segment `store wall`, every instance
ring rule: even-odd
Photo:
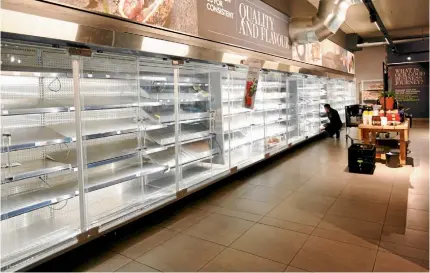
[[[375,80],[383,78],[382,71],[382,65],[386,58],[386,51],[385,46],[379,46],[375,47],[370,47],[364,48],[360,51],[354,52],[356,61],[355,72],[357,87],[357,100],[361,103],[361,94],[360,89],[362,80]]]
[[[379,46],[375,47],[362,48],[364,50],[354,52],[356,61],[356,70],[355,68],[357,84],[362,80],[368,80],[381,79],[383,78],[382,71],[382,64],[386,59],[386,53],[385,46]]]

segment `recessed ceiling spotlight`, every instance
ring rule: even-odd
[[[408,55],[407,60],[411,60],[411,57],[409,56]]]

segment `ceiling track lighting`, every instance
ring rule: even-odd
[[[372,0],[363,0],[363,2],[367,9],[368,9],[370,22],[375,24],[378,29],[384,36],[386,42],[387,42],[388,46],[390,46],[393,53],[398,53],[398,51],[394,43],[389,35],[387,30],[384,25],[377,11],[372,2]]]

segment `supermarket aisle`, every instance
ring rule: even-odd
[[[429,223],[429,161],[428,128],[413,128],[411,150],[417,166],[392,170],[378,163],[374,176],[358,175],[345,172],[347,157],[345,140],[324,139],[305,146],[290,154],[284,155],[252,168],[234,177],[117,231],[34,269],[40,271],[315,271],[428,271]]]

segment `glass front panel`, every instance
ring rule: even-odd
[[[262,75],[261,80],[259,84],[260,88],[257,98],[263,99],[263,107],[264,111],[260,114],[258,111],[254,114],[260,118],[256,119],[260,122],[264,122],[265,132],[265,151],[270,152],[278,150],[278,149],[286,146],[287,136],[287,114],[286,91],[286,87],[285,74],[277,72],[269,72]],[[261,114],[262,118],[259,117]]]
[[[3,42],[1,46],[1,60],[2,64],[1,79],[1,131],[2,135],[1,150],[1,257],[2,269],[6,269],[26,257],[42,255],[46,251],[75,242],[74,238],[80,231],[77,173],[72,163],[64,162],[53,155],[57,153],[71,154],[75,152],[76,146],[74,135],[75,123],[72,69],[72,60],[66,49],[35,46]],[[64,128],[71,128],[71,130],[61,130]]]
[[[302,128],[303,113],[304,103],[300,100],[299,91],[299,86],[303,86],[302,85],[303,80],[301,76],[297,75],[289,75],[286,80],[287,84],[287,91],[288,113],[288,126],[287,130],[288,134],[288,145],[293,145],[303,140],[304,140],[305,134],[304,130]]]
[[[342,122],[345,122],[345,106],[352,104],[351,102],[355,102],[355,91],[353,96],[352,95],[349,82],[341,79],[329,79],[327,86],[329,104],[330,104],[332,108],[336,109],[339,113]]]
[[[89,58],[82,58],[82,64],[80,76],[80,88],[82,131],[84,182],[88,227],[100,226],[118,217],[131,206],[141,203],[143,199],[142,175],[142,162],[137,151],[140,146],[141,125],[139,118],[139,108],[138,63],[136,57],[132,56],[105,54],[94,54]],[[72,164],[79,163],[79,155],[75,153],[55,155]]]
[[[302,90],[301,97],[306,105],[304,112],[306,120],[306,136],[311,137],[316,135],[320,133],[320,93],[321,87],[319,78],[312,76],[306,76],[304,80],[304,85]]]
[[[181,189],[190,187],[198,183],[211,176],[214,156],[221,156],[219,147],[215,147],[213,130],[212,126],[214,121],[214,116],[211,109],[211,94],[209,85],[211,76],[215,77],[210,71],[206,65],[192,63],[178,67],[178,75],[176,84],[178,85],[178,97],[177,101],[178,113],[178,141],[177,145],[179,146],[178,163],[176,173],[178,175],[179,187]]]
[[[323,131],[329,122],[329,120],[326,112],[325,111],[324,105],[328,103],[329,103],[328,97],[327,86],[327,78],[320,78],[321,83],[320,86],[320,110],[320,129]]]
[[[196,187],[227,174],[230,168],[243,168],[272,153],[291,146],[320,133],[321,128],[328,120],[322,105],[329,102],[345,120],[344,106],[355,103],[355,83],[337,79],[328,79],[300,74],[286,74],[274,71],[261,71],[254,109],[244,108],[244,97],[247,73],[247,67],[229,68],[220,64],[188,62],[182,65],[173,65],[171,60],[130,54],[93,53],[91,57],[71,57],[66,49],[7,43],[2,43],[1,102],[2,159],[1,174],[1,240],[3,269],[57,247],[65,247],[77,243],[76,235],[95,226],[102,231],[143,212],[175,199],[181,190]],[[85,195],[79,195],[81,188]]]
[[[239,68],[234,71],[230,71],[228,79],[223,78],[222,83],[223,112],[224,134],[228,141],[225,143],[224,150],[230,154],[230,167],[239,167],[249,165],[252,161],[252,128],[253,121],[250,109],[244,107],[244,97],[246,82],[247,70]]]
[[[175,81],[174,76],[174,68],[169,60],[158,59],[154,58],[140,58],[139,63],[139,89],[141,106],[139,116],[143,128],[140,138],[140,142],[141,148],[140,153],[144,166],[150,166],[148,175],[143,176],[144,203],[147,205],[156,206],[176,196],[176,184],[177,176],[175,170],[177,165],[175,141],[176,132],[174,110],[175,105],[174,90]]]

